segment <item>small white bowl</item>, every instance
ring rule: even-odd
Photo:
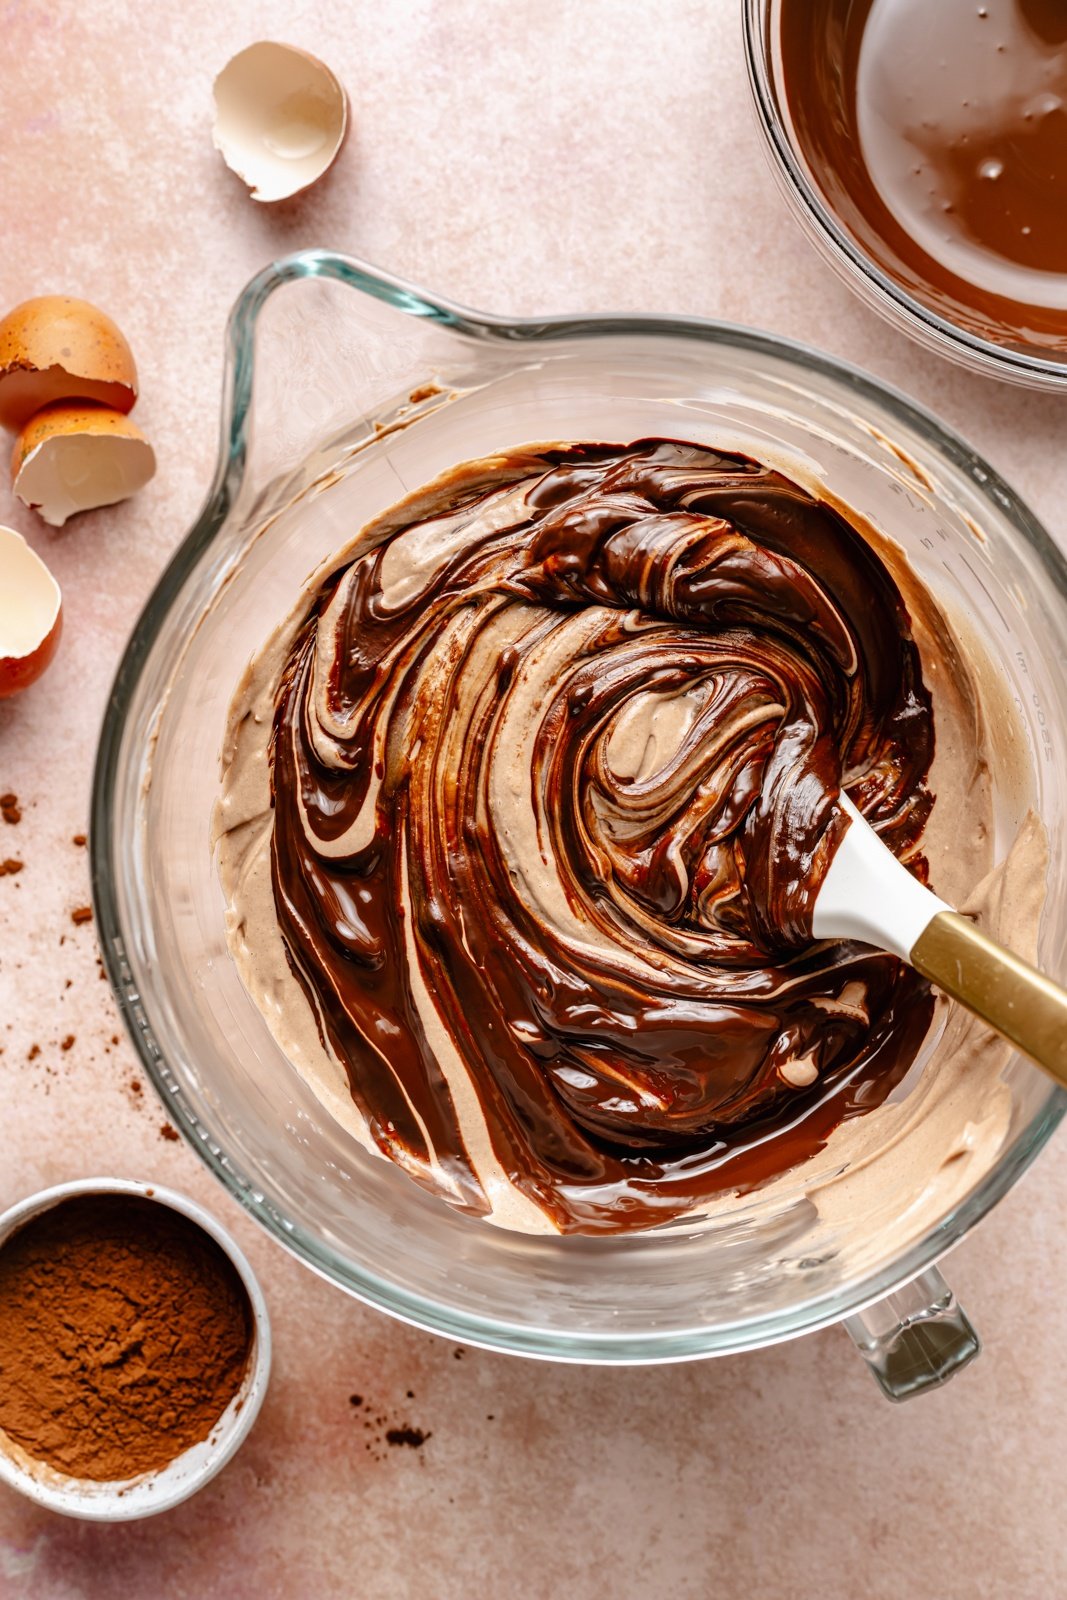
[[[95,1521],[130,1521],[168,1510],[191,1496],[219,1472],[237,1451],[254,1424],[267,1389],[271,1362],[271,1332],[265,1301],[250,1265],[236,1241],[207,1211],[186,1196],[161,1186],[123,1179],[101,1178],[68,1182],[36,1193],[0,1214],[0,1250],[14,1229],[58,1203],[74,1196],[115,1194],[135,1196],[164,1205],[190,1219],[214,1239],[231,1260],[248,1295],[253,1321],[253,1335],[247,1370],[239,1390],[205,1439],[183,1452],[166,1467],[128,1480],[103,1482],[69,1477],[34,1459],[0,1431],[0,1480],[40,1505],[68,1516]]]

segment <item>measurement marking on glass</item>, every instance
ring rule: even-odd
[[[1022,673],[1028,679],[1030,690],[1030,699],[1040,737],[1044,758],[1047,763],[1053,759],[1053,739],[1041,698],[1033,685],[1033,681],[1025,654],[1020,650],[1015,650],[1015,658]],[[1033,751],[1034,743],[1031,731],[1030,719],[1026,715],[1027,708],[1021,695],[1017,693],[1013,695],[1014,703],[1023,720],[1023,730],[1029,746]]]
[[[967,556],[961,553],[959,558],[971,573],[989,600],[995,611],[1005,632],[1010,635],[1012,631],[994,596]]]

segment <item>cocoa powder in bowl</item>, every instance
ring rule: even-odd
[[[208,1435],[239,1390],[248,1367],[253,1337],[252,1313],[245,1287],[224,1250],[192,1220],[165,1206],[132,1194],[76,1194],[28,1220],[0,1248],[0,1429],[27,1454],[66,1476],[99,1481],[120,1481],[161,1469]]]

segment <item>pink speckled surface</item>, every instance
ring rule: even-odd
[[[0,1600],[356,1595],[451,1600],[474,1595],[852,1600],[851,1596],[1036,1600],[1067,1594],[1061,1487],[1067,1423],[1061,1355],[1067,1331],[1067,1182],[1062,1141],[953,1259],[948,1272],[986,1340],[984,1357],[945,1390],[899,1410],[887,1406],[839,1331],[745,1358],[642,1372],[550,1368],[453,1348],[360,1308],[289,1260],[230,1202],[184,1145],[167,1142],[97,968],[93,929],[69,918],[88,898],[86,852],[70,842],[86,825],[92,747],[119,648],[155,578],[195,512],[213,465],[224,317],[240,286],[271,256],[305,245],[351,250],[450,297],[502,312],[661,309],[757,323],[844,355],[918,396],[985,452],[1060,535],[1067,538],[1067,404],[970,377],[922,353],[859,306],[816,257],[786,216],[760,151],[748,104],[735,0],[225,0],[0,0],[4,67],[0,130],[0,306],[48,289],[87,296],[113,311],[133,344],[143,381],[136,418],[158,447],[160,474],[138,501],[49,533],[0,488],[0,518],[26,532],[64,584],[67,628],[58,662],[32,693],[0,710],[0,788],[20,795],[22,824],[0,827],[0,856],[22,859],[23,872],[0,879],[0,1207],[49,1182],[104,1171],[153,1176],[201,1198],[236,1231],[261,1275],[274,1317],[277,1365],[263,1414],[242,1454],[196,1501],[151,1523],[107,1528],[64,1522],[0,1490]],[[253,207],[210,146],[211,76],[232,52],[261,36],[284,38],[327,57],[351,90],[355,131],[321,189],[272,211]],[[354,1392],[389,1426],[410,1422],[432,1434],[420,1450],[373,1445]]]

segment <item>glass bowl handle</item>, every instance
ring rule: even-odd
[[[939,1270],[932,1266],[899,1290],[844,1320],[843,1324],[885,1395],[892,1401],[902,1401],[944,1384],[979,1354],[981,1347],[977,1334]]]
[[[519,328],[434,298],[367,264],[329,252],[300,252],[269,264],[247,285],[233,308],[228,325],[220,458],[212,495],[230,510],[238,500],[250,501],[310,457],[323,471],[331,465],[331,448],[339,437],[349,449],[384,426],[400,405],[405,411],[434,393],[438,376],[447,368],[446,383],[482,380],[507,354]]]

